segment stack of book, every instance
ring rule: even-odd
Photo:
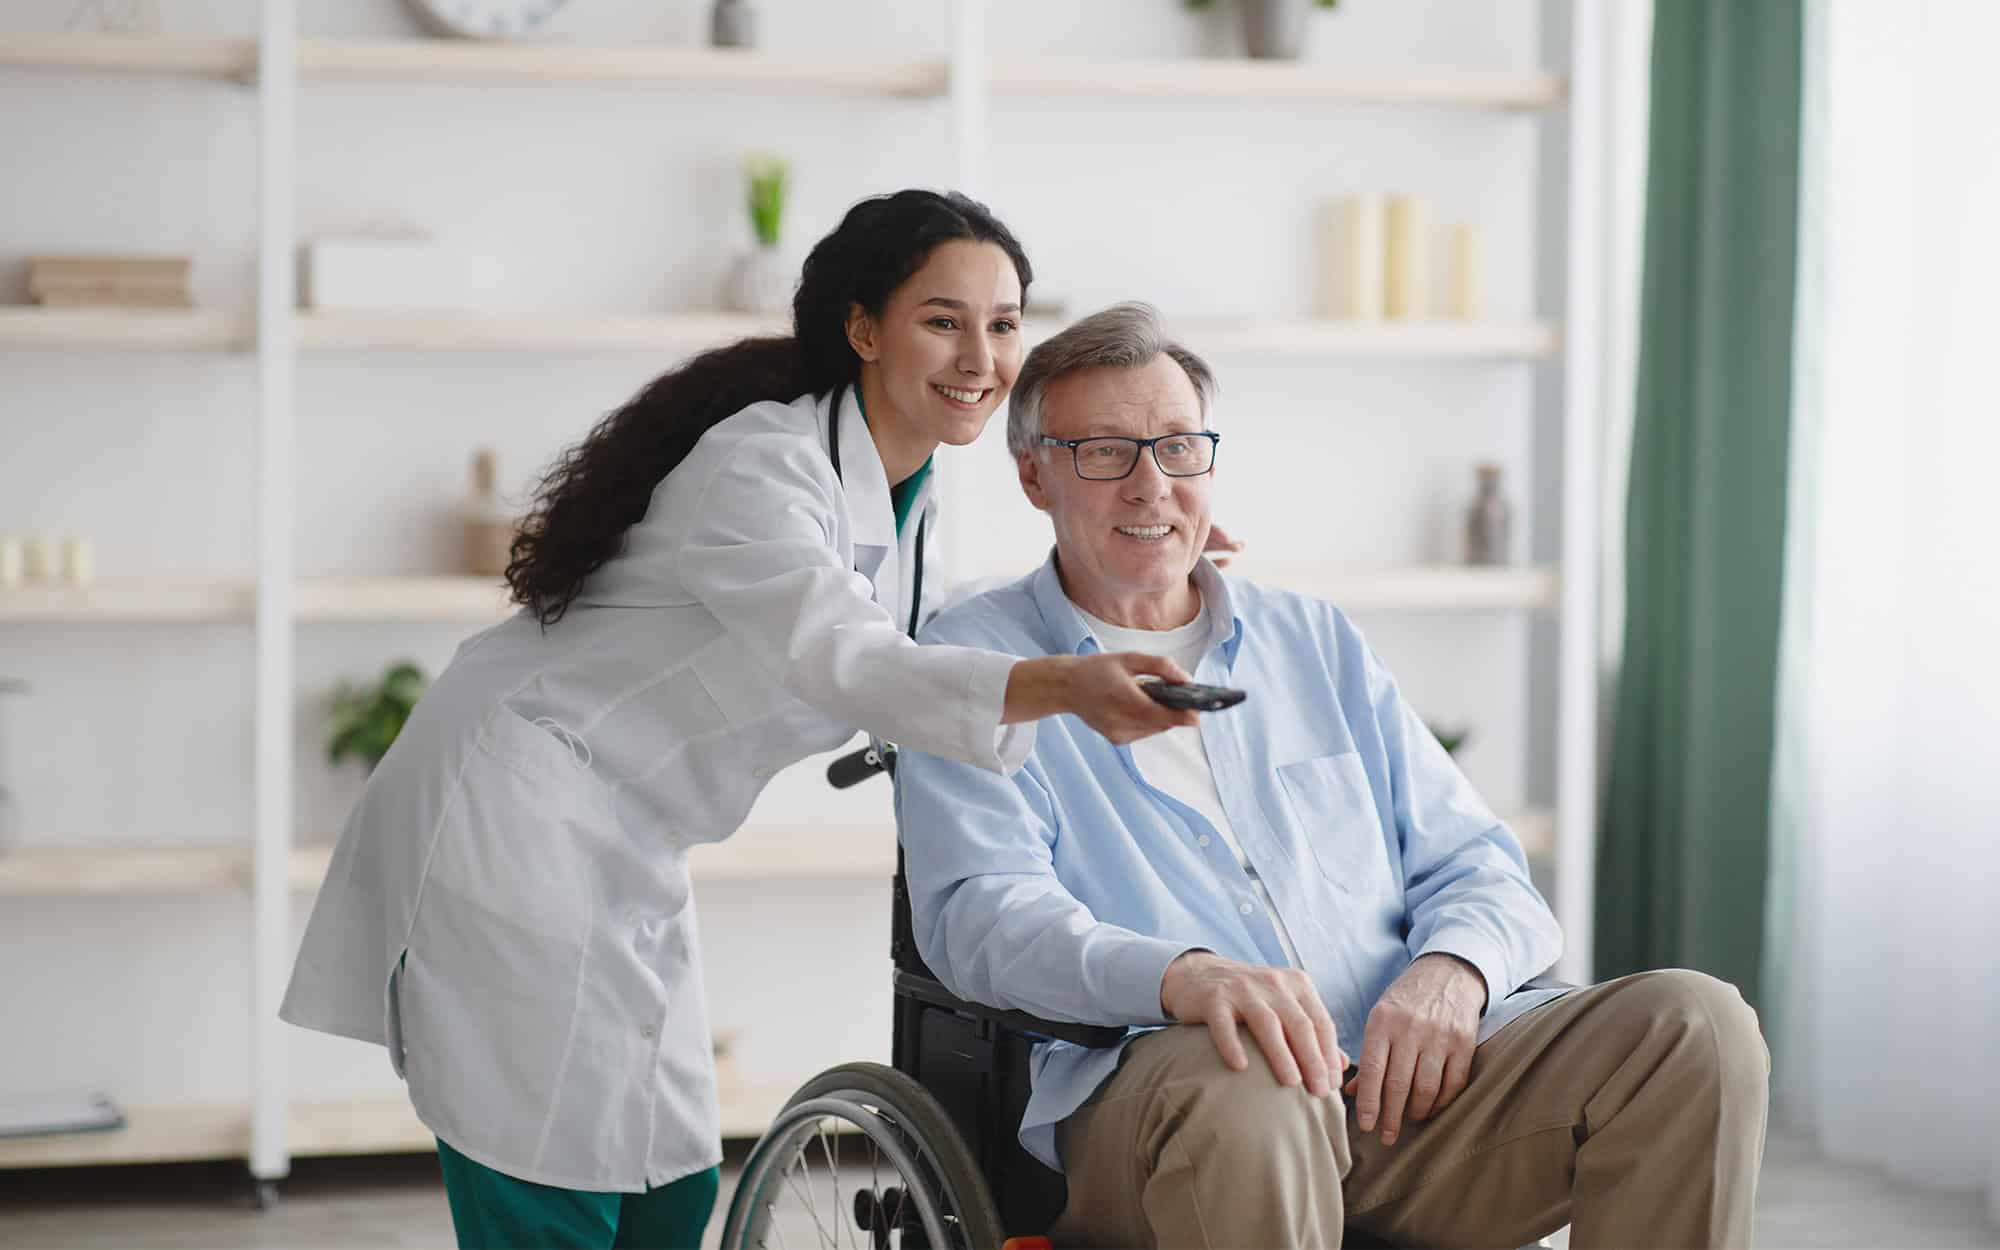
[[[190,308],[188,285],[192,258],[181,256],[53,255],[30,257],[28,264],[29,294],[34,303],[52,307]]]

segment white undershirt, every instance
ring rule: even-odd
[[[1244,852],[1222,804],[1198,727],[1182,727],[1155,734],[1131,744],[1134,762],[1148,783],[1201,814],[1216,829],[1260,896],[1292,967],[1303,966],[1263,880]],[[1106,652],[1133,651],[1169,658],[1193,675],[1209,647],[1211,626],[1206,602],[1188,625],[1166,630],[1132,629],[1111,624],[1077,608]]]

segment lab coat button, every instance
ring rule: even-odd
[[[654,1038],[656,1031],[654,1026],[647,1025],[642,1027],[640,1031],[643,1038],[650,1040]]]
[[[772,775],[773,770],[767,767],[760,766],[753,769],[753,776],[758,780],[768,780]]]
[[[1211,845],[1212,839],[1209,835],[1200,835],[1197,840],[1200,847],[1205,848]]]
[[[1252,904],[1248,902],[1242,902],[1239,907],[1240,913],[1246,916],[1251,915],[1254,909]]]

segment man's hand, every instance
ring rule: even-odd
[[[1444,1110],[1467,1086],[1480,1016],[1484,1009],[1487,991],[1483,976],[1467,962],[1446,954],[1434,953],[1419,957],[1389,986],[1367,1019],[1358,1073],[1342,1090],[1353,1098],[1359,1130],[1373,1132],[1379,1115],[1383,1145],[1395,1143],[1406,1115],[1418,1122]]]
[[[1185,1024],[1205,1023],[1225,1064],[1234,1071],[1246,1070],[1249,1062],[1238,1028],[1239,1022],[1249,1028],[1281,1086],[1294,1086],[1303,1081],[1307,1091],[1318,1098],[1329,1095],[1348,1062],[1337,1042],[1335,1027],[1310,979],[1300,970],[1246,964],[1205,951],[1189,951],[1172,961],[1162,980],[1161,1003],[1166,1016]]]

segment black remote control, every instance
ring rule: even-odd
[[[1146,692],[1158,702],[1173,708],[1202,711],[1215,711],[1236,705],[1247,699],[1247,692],[1239,689],[1194,683],[1170,683],[1162,681],[1143,682]]]

